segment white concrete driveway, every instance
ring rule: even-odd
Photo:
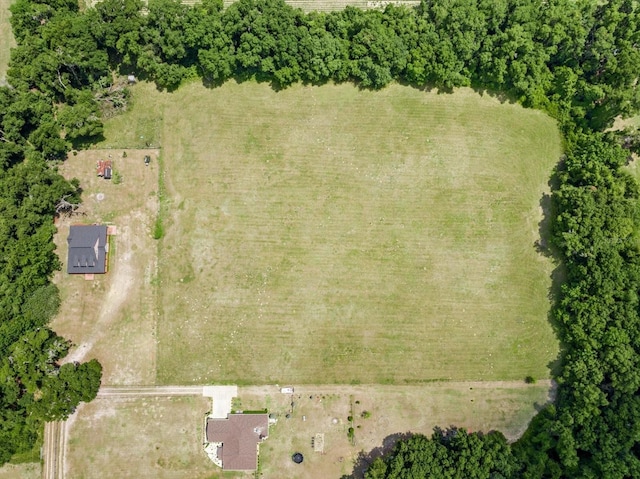
[[[203,396],[212,398],[212,411],[209,417],[225,419],[232,409],[232,398],[237,397],[238,395],[238,388],[235,386],[203,386]]]

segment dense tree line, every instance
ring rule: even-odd
[[[64,96],[65,85],[87,84],[106,72],[105,51],[113,66],[151,78],[162,88],[174,89],[185,79],[201,76],[209,85],[222,82],[231,77],[265,79],[279,89],[296,82],[354,81],[366,88],[380,88],[395,80],[415,85],[448,89],[459,86],[472,86],[507,92],[528,106],[544,108],[562,120],[570,118],[581,125],[601,129],[617,115],[637,110],[640,99],[634,82],[640,59],[638,48],[638,14],[633,0],[603,2],[563,0],[544,1],[530,0],[424,0],[415,10],[389,5],[383,11],[348,8],[340,12],[306,14],[277,0],[241,0],[223,11],[221,0],[206,0],[190,8],[173,0],[150,0],[143,11],[141,0],[105,0],[84,14],[39,24],[31,19],[44,15],[40,4],[22,0],[13,9],[20,46],[14,53],[12,78]],[[28,67],[25,73],[21,59]]]
[[[553,194],[555,210],[553,241],[560,252],[566,272],[566,278],[553,313],[564,349],[562,372],[557,379],[561,387],[556,404],[537,417],[525,436],[516,447],[528,468],[524,477],[606,477],[615,478],[640,477],[640,322],[638,296],[640,292],[640,253],[639,249],[640,193],[637,181],[624,168],[629,154],[612,139],[591,133],[577,135],[571,139],[565,161],[558,166],[558,186]]]
[[[464,429],[453,428],[446,430],[436,429],[430,438],[418,435],[399,441],[392,454],[384,459],[379,458],[366,470],[366,479],[405,478],[463,478],[467,479],[516,477],[515,474],[518,470],[518,464],[502,434],[497,432],[468,434]]]
[[[618,115],[635,111],[640,104],[640,95],[634,83],[640,62],[637,7],[633,0],[598,2],[587,0],[424,0],[415,10],[389,5],[385,9],[364,11],[350,7],[338,12],[306,14],[278,0],[240,0],[223,11],[221,0],[206,0],[190,8],[174,0],[150,0],[144,8],[141,0],[105,0],[81,14],[71,0],[20,0],[12,6],[12,23],[19,46],[13,51],[9,76],[12,86],[32,88],[67,103],[67,117],[80,121],[66,121],[63,128],[79,137],[100,134],[91,96],[84,90],[96,90],[111,83],[110,66],[154,80],[161,88],[175,89],[183,80],[200,76],[208,84],[217,84],[231,77],[267,80],[279,89],[296,82],[354,81],[366,88],[380,88],[395,80],[421,87],[449,88],[467,86],[506,92],[526,105],[545,109],[562,121],[570,120],[584,127],[603,129]]]
[[[100,114],[106,103],[125,100],[111,97],[114,70],[154,81],[161,88],[172,89],[194,77],[213,87],[231,78],[269,81],[277,89],[299,82],[314,83],[353,81],[364,88],[381,88],[393,81],[446,90],[465,85],[505,93],[527,106],[543,109],[558,120],[566,137],[566,159],[557,167],[553,197],[553,242],[564,264],[566,279],[552,311],[563,351],[558,400],[537,416],[520,442],[509,446],[501,433],[471,434],[456,428],[399,442],[394,452],[375,461],[367,473],[370,479],[434,476],[451,477],[640,477],[640,420],[639,325],[638,184],[622,168],[628,156],[615,137],[601,133],[618,116],[637,112],[640,105],[637,77],[640,70],[639,10],[635,0],[424,0],[414,9],[389,5],[383,10],[302,13],[278,0],[241,0],[223,11],[221,0],[206,0],[190,8],[174,0],[105,0],[80,13],[75,0],[17,0],[12,7],[12,24],[18,45],[13,51],[8,78],[13,88],[0,88],[0,187],[2,254],[0,258],[0,323],[2,420],[0,424],[0,458],[4,460],[34,439],[42,419],[65,416],[81,400],[90,400],[100,377],[99,364],[56,366],[69,345],[45,328],[59,301],[49,278],[57,263],[51,245],[53,205],[62,194],[77,197],[77,186],[58,177],[54,166],[72,146],[90,142],[102,133]],[[45,408],[45,396],[58,406]]]
[[[56,313],[60,302],[57,288],[49,280],[60,265],[52,239],[55,228],[53,221],[56,205],[62,197],[72,202],[79,200],[78,183],[66,181],[56,170],[56,164],[67,156],[72,139],[102,130],[93,95],[72,86],[76,75],[86,74],[70,65],[76,61],[90,66],[95,60],[80,57],[79,44],[86,40],[69,38],[69,32],[78,30],[65,21],[78,9],[68,5],[49,3],[34,4],[18,3],[16,7],[14,32],[22,48],[15,50],[15,69],[11,76],[12,87],[0,87],[0,463],[5,463],[15,455],[32,460],[38,458],[38,450],[31,452],[42,433],[43,421],[66,418],[80,402],[94,399],[100,383],[101,365],[95,360],[82,364],[59,364],[71,345],[46,327]],[[57,34],[40,35],[38,28],[47,24],[58,24]],[[96,58],[103,54],[106,67],[106,55],[95,48]],[[93,65],[87,74],[91,76],[96,69]]]

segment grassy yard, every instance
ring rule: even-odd
[[[228,84],[211,91],[193,83],[168,96],[145,84],[135,87],[135,109],[107,125],[108,146],[128,146],[147,137],[162,144],[167,193],[165,227],[159,256],[158,383],[236,382],[241,383],[359,383],[408,384],[442,380],[486,380],[548,377],[548,363],[556,357],[557,345],[547,318],[551,262],[535,251],[541,217],[540,200],[551,170],[561,152],[560,138],[553,121],[542,114],[464,90],[451,94],[428,93],[396,85],[379,92],[360,91],[351,85],[312,87],[295,86],[278,94],[262,83]]]
[[[14,465],[12,464],[7,464],[0,468],[0,479],[40,479],[42,476],[40,463],[26,463]]]
[[[376,93],[359,91],[352,86],[296,87],[276,94],[265,85],[229,83],[211,91],[193,83],[169,95],[145,83],[135,86],[131,111],[107,121],[103,149],[81,152],[64,165],[63,173],[80,178],[85,192],[86,221],[108,221],[119,227],[111,273],[92,282],[59,275],[64,307],[53,326],[80,346],[72,354],[100,359],[108,384],[193,383],[296,384],[296,408],[286,420],[290,400],[271,386],[241,387],[240,406],[247,409],[269,408],[280,420],[261,449],[262,477],[331,477],[350,472],[357,452],[379,446],[384,437],[399,431],[430,432],[433,426],[454,424],[474,430],[499,429],[512,439],[518,436],[548,395],[548,381],[525,386],[524,377],[548,378],[548,363],[557,357],[557,344],[547,318],[551,262],[536,252],[541,216],[540,202],[550,172],[560,153],[560,138],[552,121],[541,114],[463,90],[449,96],[395,86]],[[117,477],[239,477],[219,474],[200,449],[202,416],[210,408],[203,398],[96,401],[79,409],[68,435],[67,469],[75,477],[92,478],[118,463]],[[95,160],[112,154],[124,180],[118,186],[95,177]],[[159,194],[165,236],[155,244],[151,238]],[[142,165],[143,150],[121,150],[160,145],[149,168]],[[326,455],[309,449],[314,433],[325,433]],[[346,415],[356,414],[355,444],[348,443]],[[294,449],[305,452],[305,465],[295,470],[289,458]],[[57,238],[63,261],[66,224]]]
[[[430,436],[435,426],[446,427],[453,424],[471,431],[501,430],[509,439],[519,436],[539,407],[548,401],[549,383],[541,382],[532,385],[508,383],[454,383],[450,382],[415,386],[311,386],[296,387],[294,396],[284,395],[271,388],[248,387],[239,389],[240,407],[248,409],[266,407],[279,421],[271,427],[268,440],[260,446],[260,473],[265,479],[284,477],[289,479],[324,478],[336,478],[352,472],[354,462],[361,451],[369,452],[382,446],[385,439],[402,432],[422,433]],[[318,433],[323,435],[324,447],[323,452],[315,451],[310,441]],[[298,465],[290,461],[293,452],[301,452],[304,456],[304,464]],[[350,441],[347,433],[349,426],[354,428],[354,439]],[[296,406],[291,408],[292,399]]]
[[[621,117],[617,117],[613,125],[609,130],[621,130],[629,127],[636,128],[640,128],[640,114],[632,117],[623,119]]]
[[[13,1],[14,0],[0,0],[0,86],[4,82],[10,56],[10,48],[15,46],[15,40],[12,33],[10,23],[10,15],[9,8]]]
[[[506,383],[443,383],[413,386],[297,386],[295,396],[281,394],[276,386],[257,386],[241,387],[234,407],[246,410],[259,410],[267,407],[278,423],[269,428],[269,437],[260,447],[260,477],[265,479],[294,478],[337,478],[352,471],[354,461],[361,451],[370,451],[382,445],[383,439],[399,432],[409,431],[430,435],[435,425],[446,427],[452,422],[471,431],[499,429],[511,438],[520,434],[538,407],[549,400],[549,381],[541,381],[534,385]],[[201,447],[204,419],[211,406],[208,397],[168,398],[102,399],[81,406],[69,427],[67,457],[68,477],[90,479],[103,477],[106,469],[111,477],[144,479],[199,478],[251,478],[253,474],[223,473],[207,459]],[[318,433],[324,436],[324,449],[322,453],[313,451],[310,439]],[[305,460],[301,466],[291,462],[291,455],[295,451],[303,452]],[[347,431],[351,425],[355,429],[354,442],[348,440]],[[347,420],[351,414],[353,422]]]
[[[211,479],[217,477],[215,467],[202,451],[204,416],[210,409],[210,399],[201,397],[179,398],[101,399],[82,405],[78,414],[72,423],[68,434],[67,466],[70,478],[104,478],[106,470],[108,476],[121,479],[140,478],[175,479],[188,477],[193,479],[204,478]]]
[[[103,384],[154,384],[156,371],[155,362],[156,344],[154,334],[156,315],[156,300],[152,283],[156,274],[156,244],[150,234],[158,207],[157,200],[158,150],[125,150],[107,150],[90,149],[70,156],[60,168],[61,173],[69,178],[78,177],[83,189],[83,202],[79,210],[80,214],[71,218],[63,217],[57,222],[58,232],[55,236],[58,254],[63,264],[63,270],[55,275],[54,280],[60,290],[62,305],[51,326],[57,333],[72,341],[75,345],[67,359],[79,361],[97,358],[103,366]],[[101,223],[114,225],[118,233],[110,237],[109,270],[106,275],[97,275],[93,281],[85,281],[82,275],[67,275],[66,270],[69,226],[79,224]],[[113,163],[114,178],[109,181],[96,176],[96,161],[109,158]],[[150,155],[152,159],[150,166],[144,165],[144,155]],[[120,182],[115,182],[115,172],[120,178]]]

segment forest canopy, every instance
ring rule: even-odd
[[[7,87],[0,88],[0,276],[0,402],[0,458],[4,462],[34,445],[43,421],[68,416],[79,402],[93,399],[100,381],[100,364],[58,365],[70,345],[46,328],[60,301],[50,276],[59,265],[52,246],[54,205],[64,196],[79,202],[78,184],[64,180],[55,169],[72,148],[90,144],[102,136],[102,116],[127,108],[127,95],[113,78],[131,73],[169,91],[194,78],[213,88],[227,79],[269,81],[277,90],[297,82],[317,84],[350,81],[364,88],[379,89],[393,81],[446,91],[462,85],[505,95],[529,107],[541,109],[557,119],[565,136],[565,155],[553,175],[552,245],[562,263],[565,280],[555,300],[551,317],[563,347],[557,402],[541,411],[520,441],[510,446],[500,433],[470,434],[456,428],[400,442],[394,451],[370,465],[368,478],[400,478],[437,474],[443,477],[640,477],[640,426],[639,319],[638,182],[623,169],[630,153],[615,133],[604,133],[617,116],[630,116],[639,110],[640,35],[638,5],[634,0],[423,0],[415,9],[390,5],[381,10],[302,13],[279,0],[240,0],[224,10],[220,0],[206,0],[191,7],[174,0],[106,0],[81,12],[75,0],[18,0],[11,6],[13,31],[18,45],[12,52]]]

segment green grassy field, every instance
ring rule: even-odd
[[[15,44],[15,40],[12,33],[9,19],[10,17],[9,7],[13,2],[13,0],[0,0],[0,86],[4,82],[10,56],[10,50]]]
[[[561,153],[560,138],[553,121],[542,114],[465,90],[445,96],[394,85],[380,92],[360,91],[350,85],[292,88],[275,94],[267,85],[230,83],[211,91],[193,83],[168,96],[147,85],[136,86],[133,111],[107,124],[106,143],[116,147],[149,138],[162,144],[167,193],[165,231],[159,251],[158,383],[236,382],[241,383],[417,383],[438,380],[487,380],[549,377],[548,363],[557,356],[557,344],[547,318],[551,263],[536,252],[541,196],[552,168]]]

